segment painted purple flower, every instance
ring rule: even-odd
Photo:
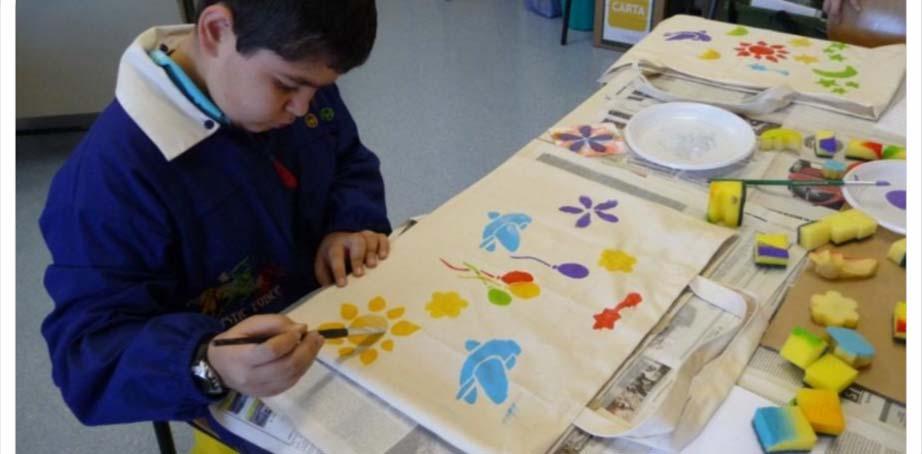
[[[593,213],[603,220],[613,223],[618,222],[619,218],[612,214],[606,212],[614,208],[619,204],[616,200],[609,200],[598,204],[594,206],[592,200],[587,196],[584,195],[579,197],[579,201],[582,206],[563,206],[558,209],[561,211],[567,213],[581,215],[576,222],[576,227],[580,228],[584,228],[590,225]]]
[[[568,131],[562,131],[553,135],[553,139],[560,142],[573,152],[579,152],[588,147],[593,151],[599,153],[609,152],[609,143],[614,139],[614,135],[609,131],[599,128],[594,128],[589,125],[583,125]]]

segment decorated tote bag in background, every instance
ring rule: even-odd
[[[906,62],[905,45],[892,45],[875,48],[867,48],[682,15],[678,15],[660,23],[650,34],[626,53],[606,71],[605,81],[613,72],[637,70],[641,76],[663,73],[744,90],[754,94],[751,98],[739,104],[726,105],[703,99],[678,98],[658,89],[642,76],[644,92],[663,101],[687,100],[715,104],[736,112],[750,114],[768,113],[792,103],[800,103],[868,119],[878,119],[888,107],[904,79]]]
[[[340,340],[327,340],[318,358],[465,452],[543,452],[548,450],[708,262],[733,232],[536,161],[515,157],[432,213],[399,239],[387,260],[361,278],[351,278],[346,288],[325,289],[287,314],[314,329],[343,327],[384,329],[380,336],[356,335]],[[283,394],[265,400],[272,409],[298,421],[297,397]]]

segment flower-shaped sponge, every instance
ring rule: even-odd
[[[819,294],[811,296],[810,309],[812,320],[816,323],[825,326],[841,326],[849,328],[855,328],[859,320],[859,315],[857,311],[858,304],[855,300],[845,297],[838,292],[834,291],[828,291],[824,294]]]

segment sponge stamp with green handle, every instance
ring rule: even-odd
[[[827,348],[827,342],[818,336],[803,328],[799,327],[795,327],[791,332],[782,347],[780,352],[780,356],[801,368],[805,369],[819,358]]]

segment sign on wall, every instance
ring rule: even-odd
[[[629,47],[642,39],[663,17],[665,1],[657,0],[596,0],[596,17],[594,30],[596,46],[623,49]]]

